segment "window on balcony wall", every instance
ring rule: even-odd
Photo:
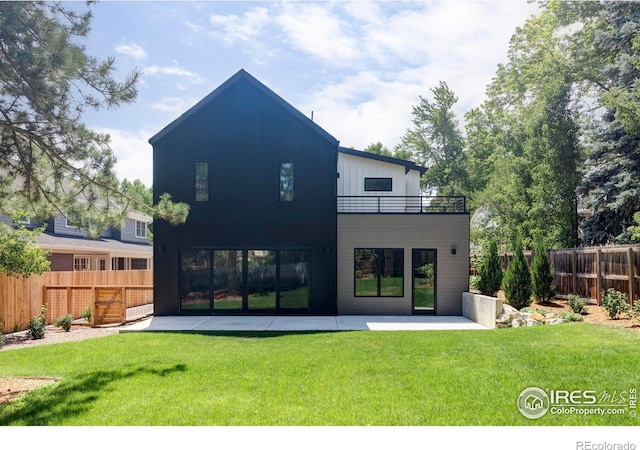
[[[367,192],[392,192],[392,178],[370,178],[368,177],[364,179],[364,190]]]
[[[356,297],[402,297],[404,293],[404,250],[400,248],[356,248],[354,258],[354,293]]]

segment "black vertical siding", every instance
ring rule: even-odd
[[[162,221],[154,221],[155,313],[159,315],[179,314],[178,275],[179,249],[190,247],[238,249],[311,249],[310,314],[336,314],[336,212],[335,201],[337,145],[249,81],[241,78],[154,142],[154,194],[156,198],[163,192],[169,192],[175,201],[187,202],[192,206],[186,224],[173,227]],[[211,195],[208,202],[194,202],[194,161],[209,161]],[[293,162],[295,173],[295,201],[282,203],[279,198],[279,172],[281,162]]]

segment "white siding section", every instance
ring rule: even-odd
[[[337,286],[337,297],[338,314],[393,314],[408,315],[412,313],[412,249],[437,249],[437,273],[436,314],[441,315],[462,315],[462,292],[469,290],[469,214],[374,215],[338,214]],[[382,297],[355,297],[354,292],[354,248],[404,248],[404,298]],[[456,248],[456,255],[452,254],[451,249]]]
[[[338,152],[338,172],[340,175],[338,179],[337,196],[404,196],[410,194],[406,194],[405,166],[370,159]],[[390,192],[364,192],[364,181],[365,177],[382,178],[392,178],[392,186],[393,190]]]
[[[407,196],[420,196],[420,178],[421,180],[420,172],[416,170],[410,170],[405,177],[405,191]]]

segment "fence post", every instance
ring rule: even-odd
[[[572,293],[575,295],[579,295],[577,291],[577,252],[574,248],[571,253],[571,259],[572,281]]]
[[[596,253],[596,293],[597,305],[600,306],[602,301],[601,294],[601,277],[602,273],[601,268],[601,252],[600,248],[597,248]]]
[[[126,296],[127,290],[126,286],[123,285],[121,291],[121,296],[122,294],[121,301],[121,316],[120,320],[122,324],[126,322]]]
[[[629,293],[628,297],[629,303],[632,307],[634,302],[635,278],[634,279],[635,274],[634,265],[635,261],[632,247],[629,247],[627,251],[628,268],[629,286]]]
[[[69,314],[71,313],[72,293],[72,289],[69,285],[66,290],[67,295],[66,302],[66,310],[65,314]]]

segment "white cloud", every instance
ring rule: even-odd
[[[313,110],[317,122],[348,147],[363,148],[373,142],[380,141],[388,147],[394,147],[411,124],[411,110],[419,101],[419,96],[431,98],[431,90],[442,79],[459,98],[455,112],[462,128],[464,112],[481,104],[485,97],[485,89],[494,75],[498,63],[506,62],[509,40],[518,25],[522,24],[536,10],[536,6],[518,2],[460,2],[430,2],[405,4],[366,3],[362,6],[356,2],[345,4],[344,10],[350,17],[351,36],[357,36],[357,42],[352,46],[360,56],[352,59],[352,66],[357,72],[345,70],[334,72],[330,84],[320,84],[304,103],[303,110]],[[316,56],[325,57],[320,51]]]
[[[295,4],[286,6],[278,16],[277,21],[286,37],[285,39],[295,47],[329,64],[336,65],[350,64],[355,60],[359,59],[360,55],[358,45],[358,39],[345,32],[351,28],[349,23],[344,20],[325,4],[319,5]]]
[[[95,131],[109,134],[111,138],[110,145],[117,159],[115,170],[117,175],[120,180],[126,178],[131,181],[138,179],[148,187],[152,185],[153,179],[153,170],[152,147],[148,142],[149,137],[154,134],[147,130],[129,131],[117,129],[99,129]]]
[[[166,112],[176,114],[182,114],[196,103],[197,103],[198,99],[189,97],[162,97],[159,101],[153,104],[152,107],[154,109],[162,112]]]
[[[154,65],[146,67],[142,70],[144,75],[158,76],[163,75],[171,76],[177,78],[176,86],[179,90],[183,90],[187,84],[188,86],[203,84],[204,80],[199,75],[191,71],[180,66],[177,61],[173,61],[173,65],[163,66]]]
[[[146,59],[148,55],[144,48],[137,44],[133,43],[127,43],[125,44],[121,44],[115,47],[116,52],[122,54],[130,56],[137,60],[142,60]]]
[[[235,15],[211,15],[209,19],[210,23],[214,26],[214,30],[211,34],[226,43],[225,44],[230,45],[237,41],[243,41],[247,42],[255,38],[270,21],[268,10],[262,7],[257,7],[249,10],[241,16]]]

